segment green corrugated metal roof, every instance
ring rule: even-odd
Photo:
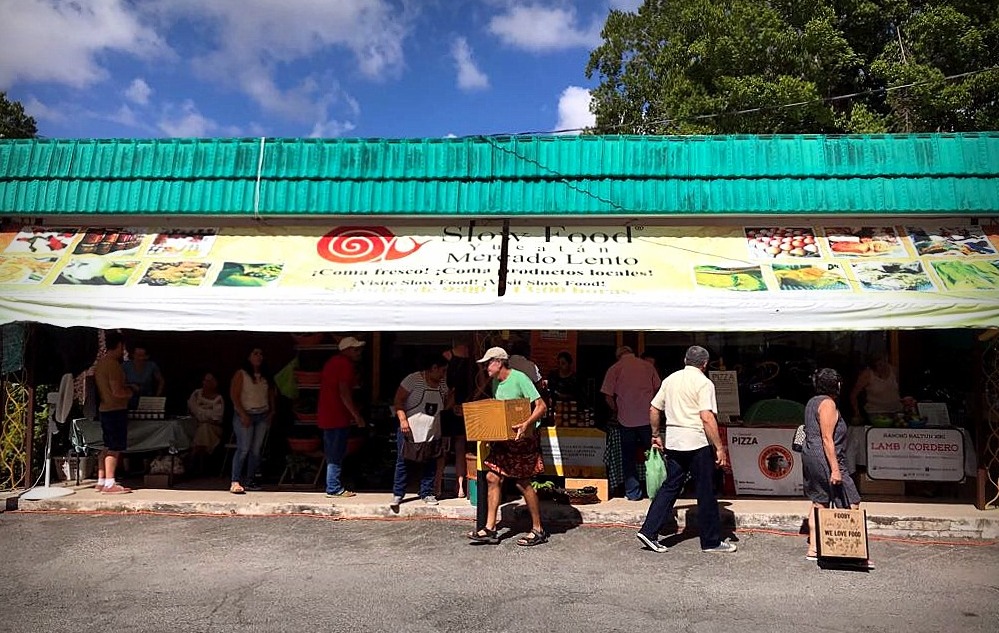
[[[211,139],[25,140],[0,142],[0,214],[79,214],[252,215],[256,200],[262,215],[449,215],[486,216],[615,215],[642,216],[752,214],[999,214],[999,133],[857,136],[766,136],[672,137],[633,136],[487,137],[456,139],[266,139],[261,150],[261,139]]]

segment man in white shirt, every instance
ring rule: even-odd
[[[653,434],[652,445],[663,451],[663,443],[658,434],[661,413],[666,413],[665,454],[667,469],[667,478],[652,502],[643,525],[636,536],[649,549],[656,552],[665,552],[669,549],[658,541],[659,531],[672,516],[673,508],[689,473],[695,481],[698,510],[697,517],[702,552],[729,553],[737,551],[736,545],[720,540],[720,517],[714,485],[715,468],[725,468],[729,463],[725,445],[721,441],[716,418],[717,408],[714,384],[704,374],[709,358],[707,350],[699,346],[692,346],[685,352],[685,367],[666,378],[651,403],[649,419]]]
[[[643,491],[637,475],[636,455],[650,447],[652,434],[648,418],[648,405],[660,384],[658,374],[651,364],[637,357],[629,346],[620,346],[616,352],[617,362],[608,369],[601,387],[608,406],[620,425],[621,464],[626,498],[635,502],[642,498]]]

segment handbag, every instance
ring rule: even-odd
[[[805,425],[803,424],[797,427],[795,431],[791,446],[792,450],[799,453],[803,451],[803,447],[805,440]]]
[[[849,508],[842,486],[838,486],[840,494],[836,496],[830,496],[829,508],[815,508],[814,516],[816,539],[816,551],[819,559],[844,559],[848,561],[865,561],[869,558],[866,510]],[[842,507],[836,507],[836,501],[841,501]]]
[[[425,462],[437,459],[442,455],[442,444],[439,438],[423,442],[415,442],[407,438],[404,441],[402,449],[402,456],[404,460],[415,462]]]

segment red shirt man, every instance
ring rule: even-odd
[[[336,429],[349,427],[352,422],[360,426],[364,426],[364,421],[353,400],[353,390],[357,383],[355,363],[360,357],[363,343],[352,337],[346,337],[339,343],[340,353],[330,358],[323,367],[321,376],[317,424],[320,429]]]

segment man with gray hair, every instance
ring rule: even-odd
[[[651,403],[649,412],[653,447],[660,450],[665,449],[658,433],[661,412],[666,414],[665,450],[667,477],[651,504],[645,521],[636,537],[649,549],[656,552],[665,552],[669,549],[659,541],[659,531],[672,516],[674,506],[689,473],[695,481],[698,511],[697,520],[702,551],[712,553],[731,553],[736,551],[737,545],[720,540],[720,517],[714,485],[715,468],[726,468],[729,462],[725,445],[721,441],[716,417],[717,411],[715,386],[704,374],[710,357],[708,351],[701,346],[692,346],[685,352],[684,369],[675,372],[666,378]]]

